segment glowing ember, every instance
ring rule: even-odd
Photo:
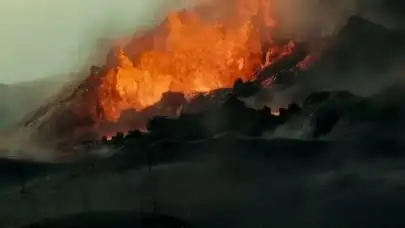
[[[271,16],[269,0],[215,0],[206,2],[193,9],[172,13],[155,29],[133,38],[126,46],[119,47],[104,67],[105,71],[98,79],[90,79],[97,82],[98,86],[92,87],[87,95],[96,94],[97,98],[91,97],[85,98],[87,107],[96,107],[92,113],[93,119],[102,119],[110,121],[115,121],[119,119],[122,111],[130,109],[140,110],[152,105],[159,101],[163,93],[170,91],[184,93],[187,98],[198,92],[207,92],[221,88],[230,88],[239,77],[244,81],[252,80],[256,71],[291,53],[295,46],[292,42],[285,45],[278,46],[273,42],[271,33],[276,25]],[[268,45],[269,49],[263,50],[263,43]]]
[[[301,70],[306,70],[319,56],[314,54],[313,55],[309,55],[300,62],[297,64],[297,68]]]
[[[273,110],[272,109],[271,114],[275,116],[279,116],[280,115],[280,111],[278,110]]]

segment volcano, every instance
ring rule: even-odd
[[[405,113],[404,68],[396,68],[396,63],[405,62],[405,33],[401,30],[391,30],[357,16],[349,18],[347,24],[336,34],[303,43],[277,37],[278,24],[265,15],[272,15],[260,1],[229,1],[203,3],[195,8],[170,14],[162,23],[149,31],[131,37],[128,42],[111,48],[104,65],[91,67],[89,73],[62,89],[59,94],[22,120],[16,128],[20,132],[28,132],[31,139],[53,148],[52,153],[67,152],[69,160],[63,160],[65,153],[49,158],[30,147],[36,156],[17,155],[12,150],[13,159],[0,158],[0,215],[0,227],[210,227],[214,228],[281,227],[405,227],[404,210]],[[283,96],[289,107],[275,110],[272,103],[276,96]],[[264,94],[267,102],[265,107],[249,107],[250,102]],[[400,77],[390,77],[392,68]],[[368,96],[360,95],[372,87]]]
[[[150,116],[163,115],[173,115],[167,111],[170,105],[163,95],[170,93],[184,94],[182,103],[190,103],[202,94],[217,94],[218,90],[232,88],[236,82],[250,82],[269,87],[280,72],[288,71],[293,74],[308,65],[309,55],[305,45],[298,44],[289,39],[277,39],[277,23],[273,18],[268,1],[258,0],[229,0],[227,1],[208,1],[200,4],[193,8],[171,13],[156,27],[143,33],[135,33],[127,43],[113,47],[108,54],[104,65],[92,67],[89,74],[80,82],[59,93],[54,100],[40,108],[36,112],[24,119],[21,124],[25,129],[29,129],[35,141],[58,145],[70,145],[80,139],[95,139],[114,131],[140,128]],[[122,124],[128,113],[132,113],[134,122]],[[126,129],[119,129],[124,124]]]

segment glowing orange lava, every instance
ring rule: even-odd
[[[115,121],[119,119],[122,112],[129,109],[141,110],[156,103],[160,100],[163,93],[170,91],[183,93],[187,96],[191,96],[197,92],[208,92],[216,89],[232,87],[235,81],[240,78],[244,81],[251,80],[257,70],[292,52],[294,47],[294,43],[278,46],[272,41],[272,32],[277,25],[272,17],[268,0],[212,0],[202,3],[194,8],[172,13],[158,26],[152,30],[136,36],[126,45],[118,48],[105,66],[105,72],[99,78],[97,84],[94,88],[97,99],[90,99],[89,106],[97,107],[93,114],[93,118],[102,118],[109,121]],[[263,43],[268,44],[268,49],[263,50]]]

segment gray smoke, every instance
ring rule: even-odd
[[[300,38],[331,35],[339,31],[340,28],[346,24],[348,18],[353,15],[359,15],[374,22],[390,28],[404,28],[404,19],[405,5],[404,1],[398,0],[341,0],[337,1],[333,0],[271,0],[275,15],[281,24],[281,29],[284,33],[293,35]]]

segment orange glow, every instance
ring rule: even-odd
[[[275,116],[279,116],[280,114],[280,112],[278,108],[277,110],[273,110],[272,109],[271,114]]]
[[[87,107],[98,107],[93,112],[93,119],[101,118],[110,121],[117,121],[124,110],[132,109],[141,110],[156,103],[160,100],[163,93],[170,91],[184,93],[186,97],[192,97],[194,93],[207,92],[221,88],[230,88],[239,77],[244,81],[252,80],[256,71],[291,53],[295,47],[293,42],[279,46],[275,44],[272,38],[272,32],[277,25],[272,16],[268,0],[210,0],[203,3],[192,9],[170,13],[162,23],[152,30],[136,35],[125,45],[117,48],[104,67],[105,71],[97,80],[98,86],[91,87],[96,97],[85,98]],[[262,47],[265,42],[270,47],[264,51]]]

